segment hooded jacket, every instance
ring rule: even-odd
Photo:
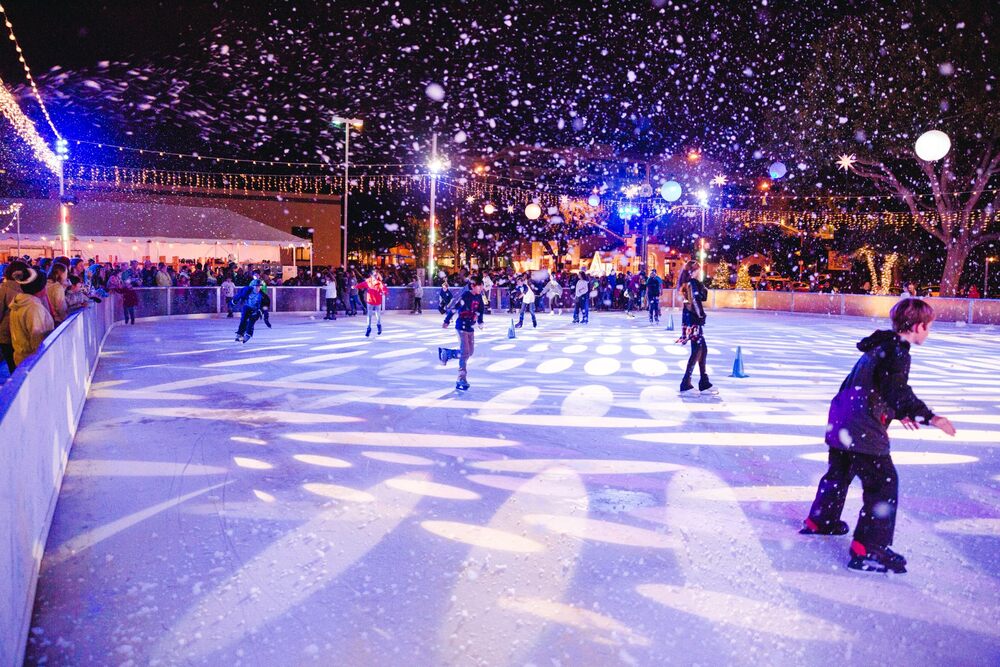
[[[872,455],[888,455],[890,450],[887,428],[893,419],[921,419],[926,425],[935,415],[916,395],[907,383],[911,363],[910,344],[892,331],[879,330],[856,345],[863,354],[842,384],[830,407],[826,443],[831,448]]]
[[[19,365],[28,357],[36,352],[48,334],[54,330],[55,324],[47,307],[40,299],[32,295],[21,293],[16,296],[11,306],[10,326],[15,365]]]
[[[11,306],[18,295],[22,293],[19,285],[15,280],[9,279],[4,279],[0,285],[0,344],[11,344],[10,322],[11,310]]]

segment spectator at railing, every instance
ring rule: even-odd
[[[29,267],[26,263],[15,260],[6,266],[3,273],[3,280],[0,284],[0,354],[7,366],[8,370],[12,373],[15,367],[14,350],[11,337],[10,319],[12,314],[11,307],[16,297],[22,293],[19,281],[23,279],[28,275]]]
[[[19,365],[39,348],[47,335],[53,331],[56,326],[47,306],[38,296],[46,290],[46,278],[44,274],[34,269],[28,269],[18,283],[22,293],[16,296],[11,306],[10,325],[14,364]]]
[[[54,263],[48,277],[48,281],[46,287],[46,293],[53,320],[57,326],[65,320],[68,314],[68,309],[65,297],[66,288],[69,284],[68,275],[68,270],[65,264],[58,263]]]

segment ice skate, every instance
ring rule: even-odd
[[[242,343],[247,343],[251,338],[252,337],[248,334],[245,334],[242,338]]]
[[[438,357],[442,364],[446,366],[451,357],[449,348],[438,347]]]
[[[368,327],[366,330],[365,336],[368,337],[370,337],[371,331],[371,327]]]
[[[377,335],[381,335],[382,331],[382,326],[379,322],[377,325]]]
[[[869,573],[906,573],[906,559],[901,555],[894,552],[889,547],[873,548],[869,549],[857,541],[853,541],[850,550],[851,558],[847,566],[850,570]]]
[[[703,388],[699,387],[699,391],[700,395],[713,396],[718,396],[720,391],[712,385],[707,385],[709,386]]]
[[[812,519],[808,517],[804,522],[803,527],[799,530],[799,534],[808,535],[843,535],[849,533],[849,527],[847,523],[843,521],[835,521],[826,526],[821,526]]]
[[[238,334],[235,337],[235,342],[242,342],[242,336]]]
[[[456,384],[456,390],[463,391],[467,390],[471,387],[468,382],[464,380],[459,380]]]

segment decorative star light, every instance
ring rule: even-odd
[[[506,208],[506,212],[510,214],[513,213],[514,213],[515,207],[512,205],[508,205]]]
[[[836,162],[839,168],[843,169],[845,172],[850,170],[853,165],[857,160],[856,155],[852,154],[842,154]]]
[[[729,179],[723,174],[717,174],[711,181],[711,185],[718,186],[720,187],[726,185]]]
[[[475,201],[475,197],[472,195],[470,195],[466,197],[466,202],[470,204],[474,203]]]

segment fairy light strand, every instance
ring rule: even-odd
[[[2,79],[0,79],[0,114],[10,122],[18,136],[30,146],[35,157],[57,176],[61,166],[60,160],[38,133],[34,124],[22,111],[16,100],[7,88]]]
[[[19,61],[22,65],[27,80],[43,114],[49,126],[56,138],[61,140],[62,136],[55,126],[33,77],[29,66],[24,56],[23,50],[14,32],[12,23],[2,4],[0,4],[0,17],[4,19],[4,24],[8,31],[9,41],[13,42]]]

